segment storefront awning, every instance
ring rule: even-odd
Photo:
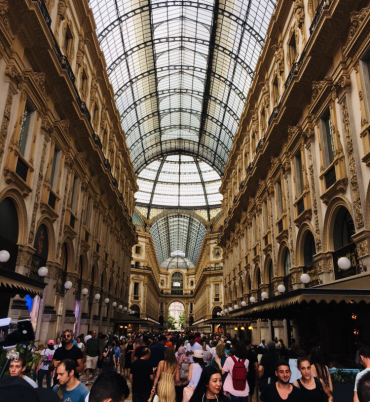
[[[323,303],[330,304],[328,303],[363,304],[370,304],[370,273],[361,275],[332,282],[328,284],[316,286],[311,288],[305,288],[299,289],[252,304],[230,312],[230,318],[242,318],[246,319],[267,318],[272,318],[277,313],[290,307],[296,307],[303,304],[316,303],[316,304]]]
[[[161,325],[158,321],[148,318],[140,318],[132,316],[126,315],[122,315],[122,313],[116,312],[115,313],[113,319],[118,324],[123,324],[128,325],[126,324],[139,325],[152,326],[156,327]]]
[[[226,318],[228,317],[224,318],[213,318],[205,321],[204,323],[207,324],[225,325],[237,325],[243,322],[246,322],[247,320],[241,317],[234,317]]]
[[[4,269],[0,269],[0,292],[5,293],[12,295],[18,294],[22,297],[28,294],[33,297],[37,295],[42,297],[44,289],[47,284],[39,280],[35,279],[29,277],[3,268]]]

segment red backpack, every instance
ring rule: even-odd
[[[246,387],[247,377],[247,370],[245,366],[245,359],[237,360],[234,356],[230,356],[234,362],[234,366],[232,370],[232,376],[233,388],[236,390],[240,391],[244,391]]]

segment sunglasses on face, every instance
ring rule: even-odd
[[[71,335],[62,335],[62,338],[71,338]]]

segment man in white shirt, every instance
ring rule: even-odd
[[[186,354],[189,358],[190,362],[193,363],[194,361],[192,355],[193,355],[195,350],[199,350],[202,351],[202,348],[200,344],[196,342],[195,341],[195,337],[192,335],[190,335],[189,338],[189,342],[186,346]]]
[[[92,338],[92,332],[94,331],[89,331],[87,336],[84,338],[85,343],[85,345],[87,341]]]
[[[258,346],[264,349],[267,348],[265,341],[265,339],[262,339],[260,345]]]
[[[19,356],[18,360],[11,360],[10,363],[9,368],[9,372],[11,377],[20,377],[27,381],[32,387],[37,388],[37,384],[32,379],[27,376],[23,374],[26,368],[26,363],[23,357]]]
[[[359,381],[362,376],[369,372],[370,372],[370,347],[364,345],[360,348],[359,352],[361,363],[365,368],[364,370],[357,374],[355,381],[354,392],[353,402],[359,402],[359,400],[357,394],[357,386]]]

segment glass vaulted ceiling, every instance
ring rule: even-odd
[[[267,28],[277,0],[192,0],[188,1],[128,0],[89,0],[96,22],[99,43],[105,56],[109,78],[112,84],[135,171],[139,176],[138,203],[148,205],[148,212],[151,206],[208,208],[219,205],[220,199],[215,190],[219,185],[238,126],[258,58],[264,44]],[[195,222],[179,214],[151,228],[160,262],[168,259],[175,243],[195,264],[199,249],[189,248],[189,244],[200,245],[206,230],[194,230]],[[194,179],[193,186],[182,180],[182,171],[191,170],[185,177]],[[178,232],[173,228],[168,232],[170,222],[180,225],[182,229]],[[203,173],[213,170],[213,177],[208,180]],[[168,172],[170,165],[175,170]]]
[[[267,27],[275,5],[273,0],[217,0],[171,1],[89,0],[95,16],[98,38],[106,59],[107,69],[114,91],[135,170],[139,172],[150,162],[166,154],[190,154],[206,161],[221,174],[226,164],[258,58],[262,48]]]
[[[181,208],[188,207],[201,208],[205,206],[212,207],[220,205],[222,197],[218,190],[220,186],[220,177],[218,173],[206,163],[198,160],[195,156],[171,155],[169,156],[164,156],[157,160],[150,163],[142,170],[138,176],[139,191],[136,195],[137,203],[141,205],[177,207]]]

